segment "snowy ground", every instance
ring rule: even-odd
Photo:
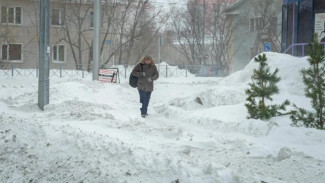
[[[121,84],[105,84],[85,79],[81,80],[57,79],[50,79],[50,103],[42,112],[37,105],[38,80],[34,78],[0,78],[0,182],[83,182],[136,183],[258,183],[262,182],[275,183],[325,183],[325,132],[321,130],[291,127],[288,116],[277,117],[268,121],[246,120],[247,112],[244,106],[246,96],[244,92],[256,63],[251,62],[245,69],[226,78],[160,78],[155,84],[155,90],[152,95],[149,108],[149,117],[144,119],[140,117],[140,106],[137,90],[128,86],[127,81],[122,78]],[[306,58],[299,59],[291,56],[273,53],[267,53],[271,67],[279,67],[282,80],[279,84],[281,93],[274,97],[274,102],[279,103],[287,99],[302,107],[310,108],[309,101],[304,97],[303,86],[298,71],[307,65]],[[199,97],[204,105],[196,102]]]

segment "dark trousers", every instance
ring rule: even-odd
[[[141,112],[141,115],[146,115],[147,113],[147,109],[148,107],[151,94],[151,92],[147,92],[142,90],[137,90],[139,91],[140,99],[140,103],[142,103],[142,108],[140,108]]]

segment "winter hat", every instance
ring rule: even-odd
[[[143,59],[144,61],[148,60],[153,61],[153,59],[150,55],[146,55]]]
[[[150,60],[151,61],[150,65],[155,65],[155,63],[153,57],[149,55],[144,56],[141,60],[141,63],[144,64],[145,64],[145,60]]]

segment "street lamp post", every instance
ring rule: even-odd
[[[99,46],[100,36],[101,18],[101,0],[95,0],[94,3],[94,30],[93,55],[93,81],[96,80],[98,80],[98,76],[99,64],[100,56],[99,58],[100,52]]]
[[[48,104],[49,104],[49,64],[50,56],[49,35],[49,27],[50,17],[49,19],[50,5],[49,0],[41,0],[40,3],[40,36],[39,57],[39,75],[38,96],[38,105],[40,109],[44,110],[44,106]]]

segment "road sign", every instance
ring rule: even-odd
[[[118,72],[118,68],[111,68],[109,69],[99,69],[99,74],[98,79],[100,82],[109,83],[117,83]]]
[[[113,41],[111,40],[105,40],[104,43],[106,44],[110,44],[108,45],[113,44]]]
[[[270,52],[271,50],[271,43],[269,42],[265,42],[264,45],[264,51],[266,52]]]
[[[207,52],[204,56],[204,57],[206,61],[209,57],[209,54]]]

